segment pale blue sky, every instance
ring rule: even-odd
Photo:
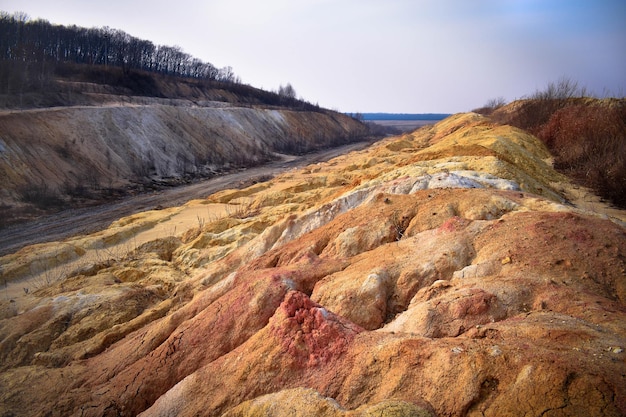
[[[459,112],[482,106],[488,99],[503,96],[507,101],[522,97],[564,76],[598,94],[626,95],[626,0],[335,0],[119,0],[97,1],[60,0],[0,0],[0,11],[24,11],[32,18],[42,18],[54,23],[93,27],[108,26],[161,45],[180,46],[185,52],[220,67],[231,66],[244,83],[272,90],[289,82],[304,99],[322,106],[348,112]]]

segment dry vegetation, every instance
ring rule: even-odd
[[[626,195],[624,187],[626,183],[626,107],[623,102],[620,106],[612,107],[601,105],[570,105],[554,113],[538,133],[538,137],[544,141],[555,155],[555,168],[571,176],[577,181],[598,191],[601,196],[621,207],[626,207]]]
[[[521,128],[535,135],[545,143],[554,156],[555,169],[573,178],[579,184],[593,189],[602,197],[620,208],[626,208],[626,119],[626,99],[609,98],[599,99],[588,97],[587,91],[568,79],[561,79],[556,83],[552,83],[543,91],[536,92],[527,99],[504,105],[502,100],[493,100],[484,107],[476,111],[491,116],[492,120]]]

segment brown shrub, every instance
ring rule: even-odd
[[[626,208],[626,131],[626,100],[613,98],[603,100],[586,97],[576,97],[556,98],[552,95],[543,96],[537,93],[533,98],[514,102],[496,110],[490,117],[494,122],[511,125],[525,130],[535,135],[547,145],[555,159],[555,168],[574,179],[577,183],[591,188],[599,195],[620,208]]]
[[[596,190],[602,196],[620,207],[626,207],[626,106],[612,107],[601,105],[571,105],[555,111],[549,118],[548,122],[537,128],[537,136],[545,142],[555,157],[555,168],[569,175],[579,182]]]

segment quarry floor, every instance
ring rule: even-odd
[[[52,241],[62,240],[75,235],[91,233],[106,228],[112,221],[143,211],[178,206],[194,199],[204,198],[220,190],[250,185],[250,181],[278,174],[288,170],[305,166],[309,164],[326,161],[340,155],[365,148],[372,143],[364,141],[299,156],[280,155],[280,159],[262,166],[246,169],[205,180],[130,197],[96,206],[73,209],[69,209],[24,223],[9,226],[2,230],[3,237],[0,241],[0,256],[15,252],[25,246]]]

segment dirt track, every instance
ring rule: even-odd
[[[110,203],[88,208],[70,209],[32,221],[8,227],[1,231],[2,237],[0,241],[0,256],[15,252],[26,246],[45,242],[62,240],[75,235],[91,233],[105,228],[112,222],[118,219],[135,213],[160,207],[166,208],[181,205],[190,200],[203,198],[223,189],[239,187],[242,182],[264,176],[272,176],[290,169],[328,160],[340,155],[367,147],[372,142],[360,142],[298,157],[291,157],[262,166],[248,169],[195,183],[131,197]]]

